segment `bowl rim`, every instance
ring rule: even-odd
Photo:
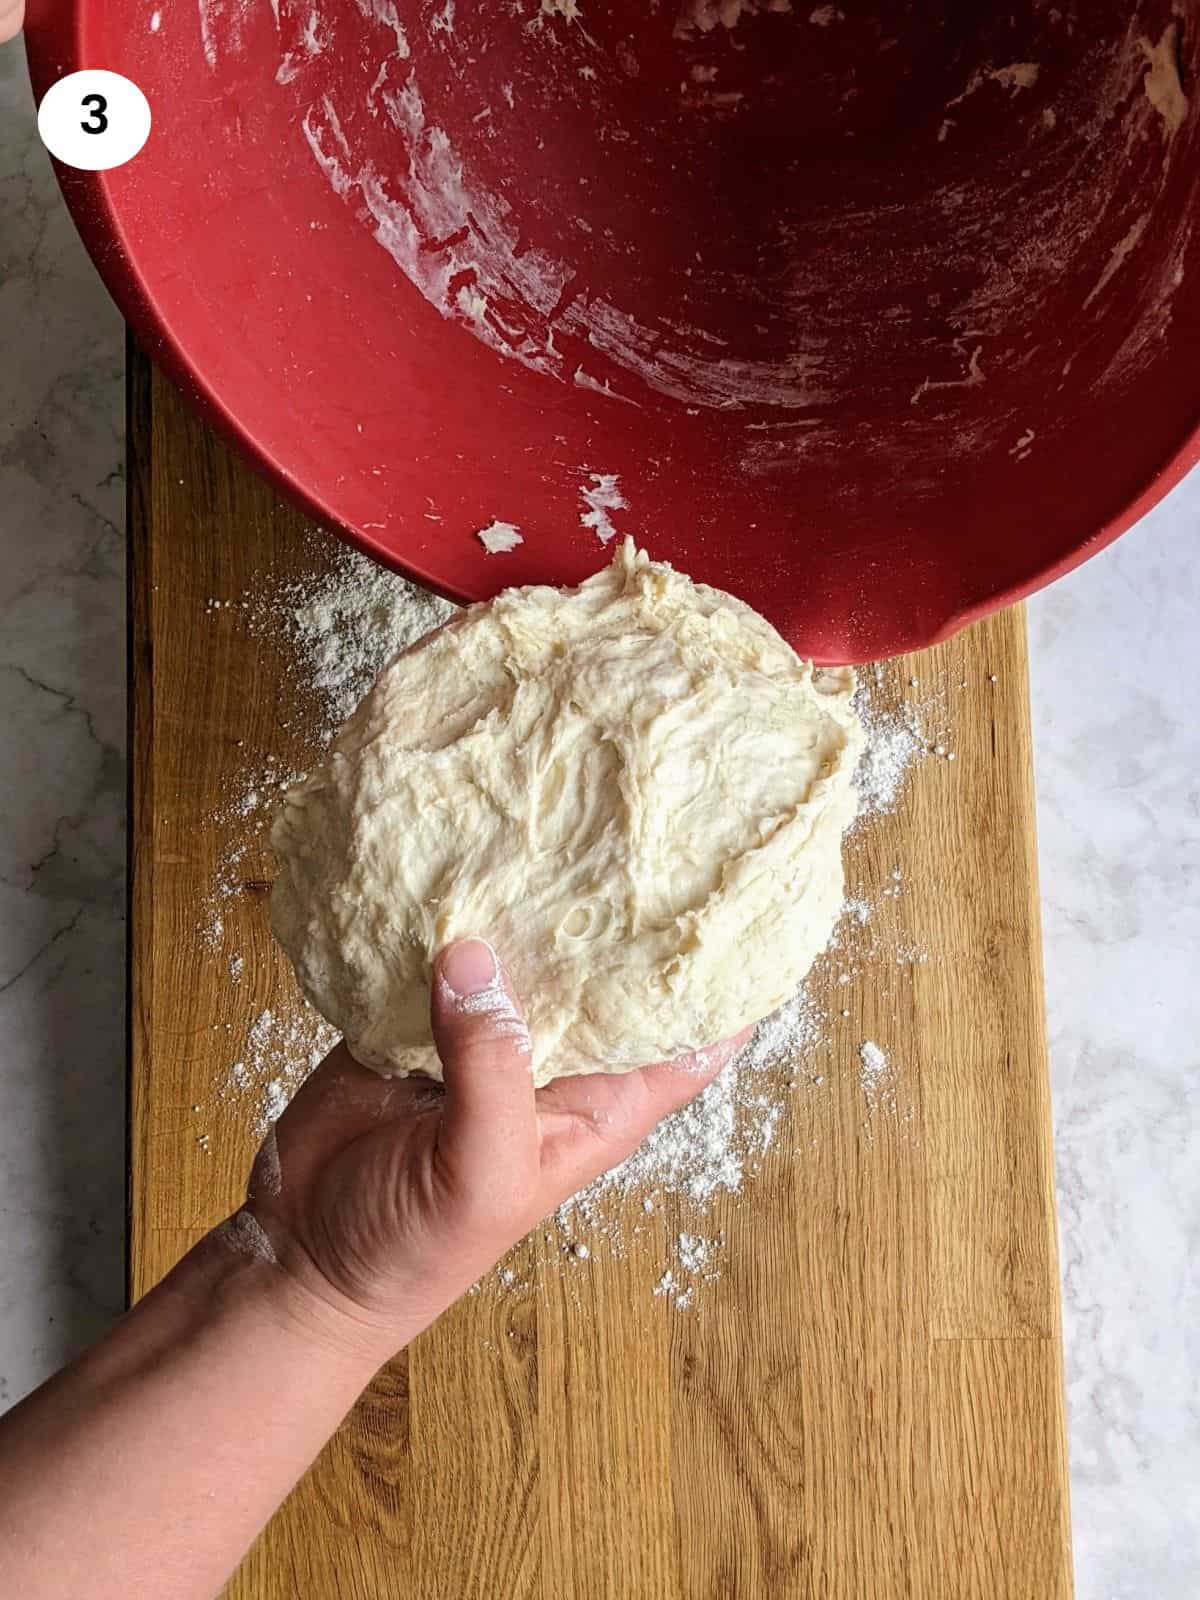
[[[174,336],[167,318],[161,314],[124,233],[111,198],[106,173],[70,168],[51,156],[55,174],[76,229],[105,286],[142,349],[161,367],[185,400],[213,430],[277,490],[308,517],[363,554],[447,599],[468,605],[484,597],[448,585],[414,559],[406,558],[342,519],[333,508],[283,467],[223,402]],[[989,596],[951,612],[928,635],[899,637],[884,659],[933,646],[993,612],[1025,599],[1083,564],[1135,525],[1200,463],[1200,391],[1198,387],[1195,417],[1177,442],[1154,467],[1123,507],[1066,553]],[[28,71],[36,105],[54,82],[84,66],[81,36],[85,0],[59,5],[50,0],[28,0],[25,34]],[[852,664],[816,656],[820,665]]]

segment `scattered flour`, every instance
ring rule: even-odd
[[[855,704],[863,723],[866,740],[855,781],[860,803],[859,824],[895,811],[903,792],[911,767],[928,752],[918,709],[908,700],[896,710],[876,710],[864,685],[860,685]]]
[[[805,987],[760,1026],[743,1052],[695,1101],[662,1123],[630,1158],[563,1206],[557,1218],[561,1258],[585,1268],[601,1248],[619,1256],[631,1238],[651,1228],[659,1234],[658,1213],[687,1214],[690,1225],[677,1235],[656,1292],[680,1310],[693,1305],[702,1286],[718,1276],[723,1235],[714,1241],[695,1228],[721,1197],[739,1196],[760,1171],[769,1152],[780,1148],[788,1102],[795,1092],[822,1088],[832,1025]],[[231,612],[255,636],[286,639],[294,653],[298,694],[315,709],[313,747],[328,740],[390,658],[454,615],[457,609],[351,551],[338,551],[329,570],[309,583],[293,580],[235,600],[211,600],[207,609],[215,617]],[[219,1098],[246,1105],[254,1132],[265,1135],[304,1079],[336,1042],[337,1034],[299,1000],[283,1009],[260,1009],[227,1076]],[[234,981],[253,981],[241,954],[228,954],[223,906],[246,890],[251,840],[271,816],[279,791],[294,777],[270,757],[245,766],[237,794],[220,818],[232,837],[199,933],[205,949],[221,953]],[[912,766],[932,750],[921,724],[931,705],[907,699],[895,710],[883,710],[865,674],[857,702],[868,737],[857,780],[865,822],[898,807]],[[834,949],[851,939],[856,954],[838,957],[845,995],[866,961],[884,972],[928,956],[875,926],[875,911],[900,895],[904,883],[898,866],[885,886],[857,885],[847,898]],[[870,1116],[895,1106],[887,1057],[869,1040],[859,1050],[860,1082]],[[592,474],[592,488],[580,492],[599,522],[624,504],[614,474]],[[509,1264],[495,1276],[503,1288],[528,1288]],[[640,1201],[632,1227],[627,1219],[629,1197]],[[874,690],[883,690],[885,680],[877,668]]]
[[[673,1270],[669,1269],[663,1273],[652,1291],[655,1297],[666,1296],[677,1309],[685,1310],[690,1308],[694,1300],[694,1290],[686,1287],[677,1279]]]
[[[844,903],[843,914],[860,927],[864,927],[869,922],[872,911],[871,903],[863,894],[847,897]]]
[[[235,1252],[253,1257],[273,1265],[277,1259],[274,1249],[268,1236],[252,1213],[243,1209],[222,1223],[214,1232],[214,1236]]]
[[[622,1254],[629,1238],[645,1231],[646,1223],[635,1227],[631,1235],[621,1217],[620,1199],[640,1197],[642,1217],[651,1217],[668,1205],[683,1207],[702,1218],[720,1195],[737,1195],[760,1172],[765,1155],[776,1143],[789,1092],[798,1082],[780,1069],[795,1073],[799,1060],[824,1042],[823,1019],[803,988],[787,1004],[760,1025],[747,1047],[697,1098],[661,1123],[626,1161],[565,1202],[555,1218],[565,1237],[573,1238],[586,1226],[595,1242],[603,1242],[612,1254]],[[656,1292],[664,1295],[680,1310],[693,1304],[698,1283],[719,1276],[712,1258],[716,1246],[692,1231],[679,1234],[677,1260]]]
[[[888,1062],[886,1055],[879,1045],[872,1041],[866,1041],[860,1046],[859,1056],[862,1067],[862,1081],[864,1086],[877,1084],[887,1070]]]
[[[253,1180],[271,1195],[279,1195],[282,1191],[282,1172],[275,1127],[271,1125],[258,1156]]]
[[[680,1264],[684,1270],[694,1274],[710,1272],[713,1255],[719,1241],[708,1239],[696,1234],[683,1232],[678,1237],[678,1256]]]
[[[265,1136],[307,1076],[338,1041],[339,1035],[314,1010],[298,1002],[295,1010],[281,1016],[272,1009],[262,1009],[253,1020],[240,1055],[231,1065],[218,1096],[223,1101],[248,1102],[252,1108],[251,1125],[257,1137]]]
[[[724,1243],[723,1235],[710,1238],[687,1231],[679,1233],[675,1243],[673,1265],[664,1272],[653,1290],[654,1295],[667,1298],[677,1310],[688,1310],[695,1302],[699,1286],[720,1276],[715,1260]]]
[[[860,1064],[860,1084],[866,1103],[869,1118],[881,1111],[895,1113],[896,1100],[889,1059],[885,1052],[875,1041],[867,1040],[860,1045],[858,1053]]]
[[[310,686],[324,702],[331,734],[352,711],[387,662],[458,612],[456,606],[387,571],[366,557],[347,550],[338,554],[332,572],[307,593],[300,582],[282,587],[269,604],[269,623],[281,622],[293,643]]]

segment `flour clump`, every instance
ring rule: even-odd
[[[862,742],[851,671],[813,669],[745,604],[651,560],[626,539],[610,565],[575,589],[515,588],[468,610],[391,663],[339,734],[321,768],[288,791],[272,834],[281,867],[272,898],[273,926],[311,1000],[344,1035],[356,1059],[384,1074],[441,1073],[428,1022],[431,959],[448,940],[477,934],[500,951],[528,1013],[535,1080],[588,1071],[619,1072],[705,1047],[764,1017],[790,997],[829,938],[844,898],[840,838],[856,812],[852,778]]]

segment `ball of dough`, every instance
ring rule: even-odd
[[[502,955],[528,1013],[535,1081],[581,1072],[620,1072],[707,1046],[760,1019],[790,997],[827,941],[842,905],[841,835],[856,813],[852,778],[861,744],[851,672],[813,670],[748,606],[650,559],[626,540],[610,566],[575,589],[516,588],[473,608],[392,662],[338,736],[321,768],[288,792],[271,837],[281,865],[272,900],[273,924],[309,998],[344,1036],[356,1059],[384,1074],[441,1073],[428,1022],[432,957],[450,939],[485,936]]]

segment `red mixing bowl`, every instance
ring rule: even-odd
[[[364,550],[454,598],[480,598],[511,582],[576,581],[607,559],[598,534],[632,533],[657,556],[744,597],[819,660],[863,660],[927,644],[1067,570],[1127,528],[1200,457],[1200,6],[1194,0],[829,4],[775,0],[140,0],[30,0],[28,39],[35,91],[85,65],[121,71],[144,88],[155,118],[148,146],[111,174],[59,173],[70,205],[102,275],[141,338],[216,426],[296,502]],[[496,518],[518,524],[525,542],[512,554],[488,556],[474,534]]]

